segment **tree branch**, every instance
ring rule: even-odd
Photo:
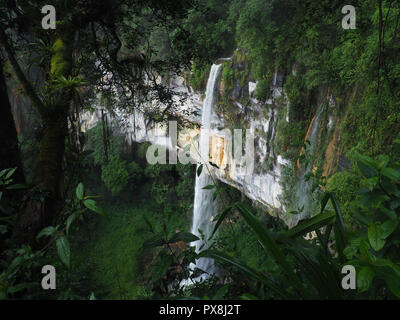
[[[37,95],[33,87],[26,77],[21,68],[15,56],[15,52],[9,43],[8,38],[5,32],[1,26],[0,29],[0,43],[4,50],[13,68],[15,73],[23,88],[25,92],[30,99],[33,105],[39,112],[43,111],[44,107],[43,103]]]

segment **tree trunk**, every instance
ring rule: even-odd
[[[70,106],[70,102],[72,97],[71,90],[67,88],[60,88],[55,82],[60,76],[67,78],[71,75],[72,61],[72,36],[60,36],[55,41],[53,47],[53,55],[51,61],[50,80],[52,83],[53,88],[48,96],[40,113],[43,125],[43,134],[40,144],[39,153],[35,167],[34,178],[35,190],[41,197],[33,197],[27,204],[20,219],[20,226],[23,231],[24,237],[23,242],[27,242],[31,243],[38,232],[43,228],[54,223],[56,217],[62,206],[62,191],[60,188],[62,177],[62,166],[65,148],[65,140],[68,133],[67,118]]]
[[[17,167],[17,169],[13,176],[13,182],[25,184],[25,180],[18,147],[18,139],[13,116],[11,110],[11,106],[9,102],[6,83],[1,62],[0,63],[0,170],[7,168],[12,168]]]
[[[3,70],[2,62],[0,60],[0,170],[17,167],[17,169],[12,177],[14,182],[12,183],[25,184],[25,178],[19,152],[17,133],[11,109],[11,105],[8,98],[7,88]],[[3,195],[3,201],[6,199],[9,204],[17,210],[22,198],[24,191],[9,190],[8,193],[6,189]],[[5,239],[9,237],[12,234],[8,233],[0,235],[0,252],[3,252],[5,245]],[[10,214],[0,210],[0,217],[5,216]]]

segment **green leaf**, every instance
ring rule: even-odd
[[[377,166],[379,170],[381,170],[386,167],[388,163],[390,158],[389,157],[388,155],[380,155],[379,157],[378,155],[377,162]]]
[[[399,223],[399,221],[397,220],[386,220],[380,227],[381,235],[382,239],[385,239],[393,233],[397,227]]]
[[[212,238],[221,224],[225,219],[230,212],[231,212],[233,208],[232,207],[228,207],[228,208],[224,210],[218,219],[215,226],[211,236]]]
[[[144,242],[143,247],[144,248],[151,248],[161,246],[165,243],[163,235],[159,234],[156,235],[148,240]]]
[[[372,283],[375,274],[374,270],[371,267],[367,266],[361,269],[357,274],[357,288],[360,293],[368,290],[370,287]]]
[[[376,169],[374,167],[375,163],[374,162],[370,157],[362,155],[358,154],[360,155],[357,155],[357,164],[362,174],[367,178],[371,178],[378,175],[378,173]]]
[[[35,287],[39,284],[35,283],[21,283],[19,284],[18,284],[8,288],[7,291],[8,294],[12,294],[20,291],[34,287]]]
[[[166,273],[173,262],[173,256],[164,254],[159,257],[159,260],[152,271],[152,280],[155,282],[161,279],[165,273]]]
[[[148,226],[151,233],[155,233],[154,229],[152,224],[146,215],[143,215],[143,220],[144,218],[145,222]]]
[[[380,250],[384,247],[385,243],[385,241],[382,235],[382,233],[381,229],[376,223],[373,223],[369,226],[368,231],[368,239],[371,246],[375,251],[379,251]]]
[[[80,182],[77,187],[76,190],[76,196],[79,200],[83,200],[84,194],[84,186],[82,182]]]
[[[382,206],[378,209],[381,211],[385,214],[392,220],[396,220],[397,218],[396,212],[394,210],[390,210],[386,208],[383,206]]]
[[[338,252],[339,258],[342,264],[345,260],[344,254],[343,252],[345,248],[347,243],[345,226],[343,220],[341,209],[338,202],[337,201],[335,196],[334,193],[331,193],[330,196],[331,201],[335,211],[336,217],[335,223],[334,226],[334,232],[336,244],[336,248]]]
[[[218,290],[215,295],[214,294],[213,300],[222,300],[225,295],[228,291],[229,288],[228,285],[225,285],[218,289]]]
[[[373,263],[376,261],[376,256],[370,252],[371,246],[367,240],[362,239],[359,247],[360,255],[357,255],[357,259],[358,258],[364,262]]]
[[[101,207],[97,206],[97,202],[91,199],[88,199],[83,201],[84,206],[90,210],[95,212],[101,215],[107,219],[109,220],[109,216],[106,213]]]
[[[9,265],[7,271],[9,273],[11,273],[20,267],[24,262],[24,260],[22,256],[16,256]]]
[[[197,236],[191,233],[187,232],[177,232],[179,233],[175,233],[168,242],[171,243],[173,243],[181,241],[189,243],[192,242],[199,240],[200,240]]]
[[[259,298],[249,293],[245,293],[243,294],[239,297],[243,300],[260,300]]]
[[[321,214],[319,214],[309,219],[301,221],[297,226],[287,231],[286,234],[289,237],[296,237],[304,235],[312,231],[317,230],[322,227],[328,224],[333,222],[335,218],[335,213],[332,211],[328,211]]]
[[[66,232],[68,236],[69,233],[69,229],[72,223],[75,219],[76,218],[76,214],[74,213],[72,214],[71,214],[68,218],[66,222]]]
[[[376,266],[375,269],[377,276],[384,279],[391,292],[398,298],[400,298],[400,267],[397,265],[387,260],[381,259],[377,261],[377,265],[379,262],[379,266]]]
[[[38,235],[37,234],[36,239],[38,239],[44,236],[50,236],[54,234],[57,230],[54,226],[48,226],[50,227],[46,227],[40,231]]]
[[[0,178],[10,170],[11,169],[4,169],[0,171]]]
[[[397,181],[400,177],[400,173],[399,171],[389,167],[386,167],[381,171],[382,175],[383,175],[393,181]]]
[[[16,167],[12,169],[9,169],[9,171],[5,177],[4,180],[6,180],[10,178],[14,173],[17,169],[17,167]]]
[[[203,169],[203,164],[200,164],[197,169],[197,177],[199,177],[200,176]]]
[[[202,188],[202,189],[206,190],[210,190],[215,188],[215,185],[208,185]]]
[[[22,184],[14,184],[12,185],[7,187],[6,189],[11,190],[15,190],[26,189],[27,187],[26,185]]]
[[[68,239],[63,235],[58,238],[57,237],[56,244],[57,252],[62,262],[69,268],[70,268],[70,247]]]

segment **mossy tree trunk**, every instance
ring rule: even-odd
[[[72,96],[70,88],[62,87],[55,81],[61,77],[67,78],[71,75],[72,67],[72,46],[73,38],[66,30],[63,34],[58,36],[53,45],[53,52],[51,60],[49,91],[47,101],[43,101],[43,105],[39,110],[42,121],[43,129],[43,133],[40,143],[39,152],[35,167],[34,176],[35,191],[39,192],[41,196],[41,200],[36,200],[37,197],[33,197],[27,204],[20,218],[20,226],[23,233],[23,242],[32,242],[36,234],[44,227],[53,224],[56,216],[62,205],[62,192],[61,188],[62,174],[62,167],[65,148],[65,142],[68,132],[68,124],[67,120]]]

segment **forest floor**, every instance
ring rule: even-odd
[[[150,294],[147,288],[142,284],[143,274],[141,267],[152,253],[142,250],[143,243],[152,236],[143,216],[152,217],[158,214],[149,188],[145,185],[135,192],[122,196],[105,196],[101,202],[103,209],[111,216],[109,220],[93,215],[84,229],[85,236],[79,237],[72,245],[71,255],[73,264],[78,270],[74,271],[87,281],[88,287],[92,288],[96,298],[103,299],[135,299],[139,297],[144,298]],[[104,194],[104,190],[95,186],[93,194]]]

